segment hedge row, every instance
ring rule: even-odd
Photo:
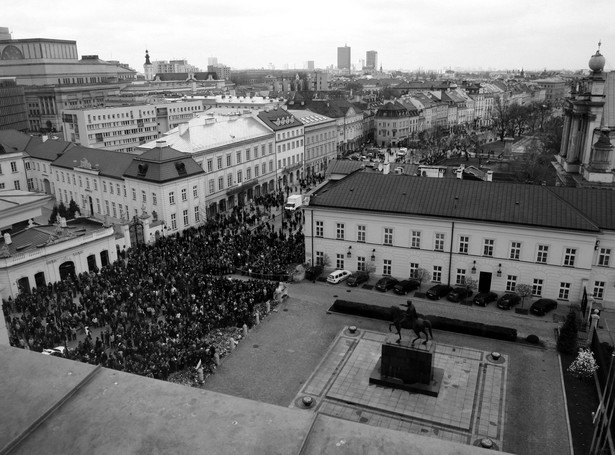
[[[419,317],[429,320],[432,324],[433,329],[444,330],[452,332],[508,341],[517,341],[517,333],[516,329],[468,321],[453,319],[440,316],[424,315],[419,314]],[[391,307],[385,307],[374,305],[337,299],[333,304],[330,310],[335,312],[360,316],[387,321],[392,321],[392,312]],[[402,327],[406,329],[410,329],[409,325],[405,322]]]

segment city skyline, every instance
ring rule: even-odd
[[[191,64],[206,70],[209,57],[216,56],[219,62],[234,69],[253,68],[304,69],[306,60],[314,61],[316,68],[337,67],[337,47],[348,45],[352,50],[352,64],[358,70],[367,50],[378,51],[378,65],[387,70],[442,70],[447,68],[541,70],[586,69],[588,60],[602,40],[601,51],[607,62],[605,70],[612,70],[611,58],[615,34],[608,22],[615,12],[615,4],[605,0],[580,5],[569,0],[561,1],[556,5],[507,0],[496,4],[482,0],[465,2],[385,0],[377,3],[364,0],[345,5],[333,4],[318,0],[310,4],[310,8],[299,11],[278,0],[268,4],[266,9],[252,2],[244,1],[204,8],[191,0],[177,0],[170,9],[167,3],[121,3],[115,0],[103,3],[85,3],[72,0],[59,0],[51,11],[43,0],[30,0],[22,3],[15,2],[4,12],[1,25],[10,28],[13,39],[42,38],[73,40],[77,42],[79,56],[97,54],[102,60],[119,60],[142,73],[145,52],[148,48],[152,60],[186,59]],[[288,30],[291,23],[295,31],[306,25],[298,34]],[[61,16],[51,21],[54,11],[61,11]]]

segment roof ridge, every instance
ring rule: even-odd
[[[577,207],[572,204],[554,191],[549,187],[545,185],[544,189],[555,196],[559,201],[564,203],[567,206],[572,209],[576,212],[580,214],[581,217],[594,226],[597,230],[601,230],[600,226],[592,219],[589,217]]]

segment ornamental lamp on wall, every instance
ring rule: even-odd
[[[476,274],[476,262],[474,259],[473,263],[473,267],[472,265],[471,272],[472,274]]]
[[[500,277],[502,276],[501,264],[499,264],[498,269],[496,273],[497,276]]]
[[[372,251],[371,260],[373,263],[375,260],[375,251],[377,250],[373,249]]]
[[[348,249],[347,254],[347,258],[351,258],[352,257],[352,253],[351,252],[352,246],[349,246]]]

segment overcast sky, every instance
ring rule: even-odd
[[[268,1],[248,0],[148,0],[54,0],[5,0],[0,15],[0,26],[10,27],[14,39],[43,38],[75,40],[80,55],[98,54],[104,60],[119,60],[142,72],[145,49],[149,49],[151,60],[187,59],[189,63],[206,70],[208,57],[217,57],[219,62],[234,68],[265,68],[271,63],[278,69],[288,68],[304,69],[306,61],[313,60],[317,69],[336,64],[338,46],[350,45],[352,63],[358,67],[367,50],[377,50],[379,63],[385,70],[406,69],[487,68],[500,69],[586,69],[589,58],[596,50],[598,41],[602,39],[601,53],[607,58],[606,70],[612,70],[615,59],[615,0],[609,0],[536,0],[332,0]]]

